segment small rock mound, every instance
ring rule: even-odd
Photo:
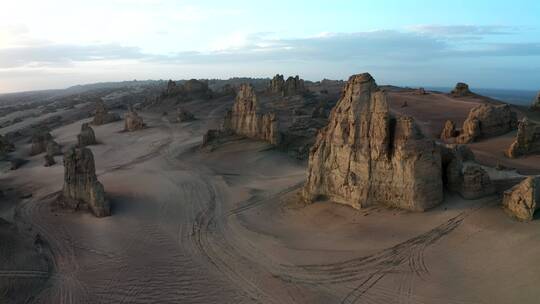
[[[64,207],[76,210],[84,208],[89,208],[96,217],[110,216],[110,207],[108,202],[105,198],[105,194],[103,186],[97,179],[95,172],[95,166],[93,154],[91,150],[85,147],[71,147],[64,155],[64,184],[60,204]]]
[[[190,112],[186,110],[183,108],[178,108],[176,118],[177,122],[187,122],[195,120],[195,116]]]
[[[144,121],[143,123],[143,118],[138,115],[131,107],[130,109],[125,115],[125,125],[124,130],[130,132],[140,130],[144,128],[145,126]]]
[[[540,124],[535,123],[531,121],[525,117],[524,119],[519,122],[518,126],[518,130],[516,138],[509,148],[506,152],[506,155],[510,158],[516,158],[524,155],[531,154],[540,153]]]
[[[473,94],[470,90],[468,85],[466,83],[462,83],[460,82],[456,84],[455,88],[451,91],[450,95],[454,97],[465,97],[473,95]]]
[[[519,220],[524,221],[530,221],[533,219],[535,211],[539,209],[540,191],[540,177],[528,177],[520,183],[509,190],[504,192],[503,201],[503,205],[507,212]]]
[[[120,120],[120,116],[116,113],[109,113],[107,108],[105,104],[102,99],[99,99],[96,103],[96,107],[95,114],[94,118],[92,122],[93,125],[101,125],[113,122],[118,121]]]
[[[482,138],[486,138],[503,135],[517,128],[517,114],[511,110],[510,106],[506,104],[502,105],[481,104],[471,109],[467,118],[464,122],[461,133],[457,138],[457,143],[470,143]]]
[[[441,133],[440,138],[441,140],[446,141],[457,136],[458,134],[457,130],[456,129],[456,124],[451,120],[447,120]]]
[[[87,146],[89,145],[93,145],[97,144],[97,143],[94,131],[91,126],[87,123],[83,123],[81,127],[81,133],[77,135],[78,142],[78,146],[81,147]]]

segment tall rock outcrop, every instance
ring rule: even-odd
[[[536,111],[540,111],[540,91],[539,91],[531,106],[531,110]]]
[[[512,188],[504,192],[503,199],[503,205],[507,212],[519,220],[524,221],[530,221],[533,219],[535,211],[540,208],[540,177],[536,176],[537,177],[529,177],[524,180]]]
[[[305,93],[306,91],[304,80],[300,79],[298,75],[294,77],[289,77],[285,81],[283,75],[277,74],[271,81],[269,88],[269,91],[272,93],[279,94],[284,97],[297,95]]]
[[[85,147],[71,147],[64,155],[64,183],[61,200],[61,204],[65,207],[73,209],[89,208],[96,217],[110,216],[110,206],[108,201],[106,200],[103,185],[97,179],[95,172],[95,166],[93,154],[91,150]]]
[[[113,122],[118,121],[120,120],[120,116],[116,113],[109,113],[107,108],[105,104],[102,99],[99,99],[96,103],[96,107],[95,114],[94,118],[92,122],[93,125],[101,125]]]
[[[447,120],[444,126],[440,136],[440,139],[444,141],[448,140],[458,135],[458,133],[456,129],[456,124],[451,120]]]
[[[473,95],[473,94],[470,90],[468,85],[466,83],[462,83],[460,82],[456,84],[455,88],[451,91],[450,95],[454,97],[464,97]]]
[[[138,115],[131,107],[125,115],[125,125],[124,130],[129,132],[143,129],[145,126],[144,121],[143,123],[143,118]]]
[[[48,131],[44,130],[36,130],[32,135],[31,139],[31,143],[30,154],[31,156],[46,152],[51,155],[61,155],[61,148],[59,144],[55,142],[52,136]]]
[[[518,126],[518,130],[516,138],[507,151],[506,154],[509,158],[516,158],[524,155],[531,154],[535,154],[540,153],[540,124],[535,123],[531,121],[525,117],[524,119],[519,122]]]
[[[308,202],[312,202],[322,197],[357,208],[380,204],[418,211],[426,210],[442,202],[443,198],[443,187],[441,175],[441,161],[440,150],[434,141],[424,137],[415,124],[413,119],[408,117],[391,118],[385,93],[380,91],[370,74],[351,75],[341,98],[331,112],[328,125],[319,132],[315,143],[310,152],[307,180],[303,190],[303,197]]]
[[[223,128],[231,131],[237,134],[251,138],[263,140],[275,145],[280,143],[281,137],[278,126],[279,123],[275,114],[271,112],[266,113],[262,113],[254,90],[252,86],[248,84],[241,85],[235,100],[232,110],[227,113],[224,121]]]
[[[470,143],[482,138],[487,138],[502,135],[516,129],[517,125],[517,114],[511,110],[510,106],[506,104],[502,105],[481,104],[471,109],[467,118],[464,122],[460,135],[457,138],[457,143]]]
[[[89,145],[93,145],[97,143],[94,131],[88,123],[83,123],[81,127],[81,132],[79,133],[77,137],[78,141],[78,145],[79,147],[83,147]]]

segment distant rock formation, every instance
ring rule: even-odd
[[[516,158],[524,155],[531,154],[540,153],[540,124],[535,123],[531,121],[525,117],[524,119],[519,122],[518,126],[518,130],[516,138],[507,151],[506,154],[509,158]]]
[[[532,221],[535,211],[539,209],[540,195],[540,177],[536,176],[537,177],[528,177],[520,183],[512,188],[504,192],[503,199],[503,205],[507,212],[519,220],[524,221]]]
[[[56,162],[53,155],[46,153],[44,156],[44,166],[47,167],[52,166],[57,163]]]
[[[531,110],[536,111],[540,111],[540,91],[539,91],[531,106]]]
[[[97,179],[95,172],[95,167],[94,158],[91,150],[85,147],[70,147],[64,155],[64,185],[60,202],[64,207],[77,210],[86,207],[90,209],[96,217],[110,216],[110,207],[108,201],[106,200],[103,185]]]
[[[290,77],[285,81],[283,75],[277,74],[271,81],[269,88],[269,91],[272,93],[279,94],[284,97],[302,94],[306,92],[305,83],[304,85],[304,80],[300,79],[298,75],[294,77]]]
[[[502,105],[481,104],[471,109],[467,118],[464,123],[460,134],[455,142],[464,144],[473,142],[481,138],[486,138],[503,135],[517,128],[517,114],[511,110],[510,106],[506,104]]]
[[[451,91],[450,95],[454,97],[464,97],[473,95],[473,94],[470,90],[468,85],[466,83],[462,83],[460,82],[456,84],[455,88]]]
[[[495,188],[487,172],[479,165],[475,161],[474,153],[465,145],[446,144],[448,145],[441,145],[442,164],[443,170],[443,176],[446,185],[449,190],[459,193],[464,199],[476,199],[496,193]]]
[[[446,141],[458,135],[458,133],[456,129],[456,124],[451,120],[447,120],[441,133],[440,138],[441,140]]]
[[[125,115],[125,125],[124,130],[130,132],[143,129],[145,126],[144,121],[143,123],[143,118],[138,115],[131,107]]]
[[[303,190],[303,197],[308,202],[312,202],[322,197],[357,208],[380,204],[411,210],[422,211],[438,205],[443,199],[443,189],[440,151],[434,141],[424,137],[410,117],[391,117],[385,93],[380,91],[371,75],[366,73],[351,76],[344,90],[342,97],[331,112],[328,125],[319,132],[315,143],[310,152],[307,180]]]
[[[1,135],[0,136],[0,159],[2,159],[6,157],[8,153],[15,151],[15,146],[5,137]]]
[[[177,113],[176,118],[177,122],[187,122],[195,120],[195,116],[190,112],[181,107],[177,109]]]
[[[78,145],[79,147],[83,147],[89,145],[94,145],[97,143],[94,131],[88,123],[83,123],[81,127],[81,131],[78,135],[77,137],[78,141]]]
[[[51,155],[58,155],[62,154],[60,145],[54,141],[52,135],[48,131],[42,130],[35,130],[31,138],[31,145],[30,154],[31,156],[46,152]]]
[[[109,113],[107,108],[105,104],[102,99],[99,99],[96,103],[96,107],[95,114],[94,118],[92,122],[93,125],[101,125],[113,122],[118,121],[120,120],[120,116],[116,113]]]
[[[191,79],[182,84],[178,84],[175,82],[169,79],[166,90],[162,93],[161,98],[163,99],[176,97],[181,101],[185,101],[194,98],[201,98],[206,99],[212,97],[212,92],[209,88],[207,81],[202,81],[194,79]]]
[[[271,112],[267,113],[262,113],[258,103],[256,94],[252,86],[248,84],[242,84],[240,88],[235,100],[233,107],[226,115],[223,126],[224,130],[229,130],[237,134],[251,138],[263,140],[275,145],[280,144],[281,136],[278,127],[278,121],[275,114]]]

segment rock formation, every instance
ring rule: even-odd
[[[458,193],[465,199],[477,199],[495,193],[495,188],[487,172],[479,165],[475,161],[474,153],[465,145],[447,144],[449,145],[441,145],[442,162],[443,172],[443,178],[448,189]]]
[[[539,91],[531,106],[531,110],[536,111],[540,111],[540,91]]]
[[[138,115],[131,107],[125,115],[125,125],[124,130],[129,132],[143,129],[145,126],[144,121],[143,123],[143,118]]]
[[[176,118],[177,122],[186,122],[195,120],[195,116],[190,112],[181,107],[177,109],[177,113]]]
[[[79,135],[77,136],[78,142],[78,146],[81,147],[89,145],[93,145],[97,143],[94,131],[88,123],[83,123],[81,127],[81,131]]]
[[[105,198],[105,194],[103,186],[97,179],[95,172],[95,167],[94,158],[91,150],[85,147],[71,147],[64,155],[64,183],[61,200],[61,204],[65,207],[77,210],[86,207],[90,209],[96,217],[101,217],[110,215],[110,207],[108,202]]]
[[[44,166],[47,167],[52,166],[57,163],[56,162],[53,155],[46,153],[44,156]]]
[[[357,208],[361,208],[377,204],[382,204],[410,210],[423,211],[441,203],[443,199],[443,187],[441,175],[441,157],[439,149],[433,141],[424,137],[410,117],[391,118],[385,94],[377,86],[374,79],[368,73],[351,76],[344,90],[342,97],[331,112],[328,125],[318,133],[315,143],[310,152],[307,180],[303,190],[303,197],[308,202],[312,202],[322,197]]]
[[[273,112],[266,113],[262,113],[259,105],[257,101],[257,97],[252,86],[248,84],[242,84],[240,88],[235,100],[232,110],[228,112],[225,118],[223,126],[224,130],[229,130],[237,134],[251,138],[263,140],[275,145],[279,144],[281,137],[278,128],[278,121],[276,116]]]
[[[539,209],[540,195],[540,177],[536,176],[537,177],[528,177],[520,183],[512,188],[504,192],[503,199],[503,205],[507,212],[519,220],[524,221],[532,221],[535,211]]]
[[[454,97],[464,97],[469,96],[473,94],[470,90],[468,85],[460,82],[456,84],[455,88],[451,91],[450,95]]]
[[[482,138],[487,138],[502,135],[511,131],[517,127],[517,114],[511,110],[510,106],[506,104],[502,105],[481,104],[471,109],[467,118],[464,123],[460,134],[457,138],[457,143],[470,143]]]
[[[300,79],[298,75],[294,77],[290,77],[285,81],[283,75],[277,74],[271,81],[269,88],[270,93],[280,94],[283,97],[296,95],[303,94],[306,90],[304,83],[304,80]]]
[[[441,133],[440,138],[441,140],[445,141],[457,136],[458,134],[455,123],[451,120],[447,120]]]
[[[54,156],[63,154],[62,153],[62,149],[60,145],[55,141],[51,139],[52,140],[49,140],[46,146],[46,154],[49,155]]]
[[[31,141],[31,147],[30,154],[31,156],[39,154],[45,152],[52,155],[57,155],[61,154],[61,147],[53,139],[52,135],[48,131],[42,130],[37,130],[32,134]]]
[[[105,104],[102,99],[100,99],[96,102],[96,106],[95,115],[92,124],[95,125],[101,125],[113,122],[120,120],[120,116],[118,114],[114,113],[109,113],[107,108]]]
[[[4,136],[0,135],[0,159],[2,159],[6,157],[8,153],[15,151],[15,146]]]
[[[170,79],[168,82],[167,87],[165,91],[163,92],[161,97],[165,99],[168,98],[177,97],[181,100],[187,100],[191,98],[210,98],[212,95],[212,91],[210,90],[207,82],[194,79],[191,79],[182,84],[178,84]]]
[[[536,153],[540,153],[540,124],[535,123],[529,120],[526,117],[518,123],[518,130],[516,138],[507,151],[506,154],[509,158],[516,158],[524,155]]]

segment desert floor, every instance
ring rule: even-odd
[[[413,213],[376,207],[358,211],[345,206],[324,202],[308,205],[300,203],[298,193],[305,178],[306,163],[297,161],[263,143],[244,139],[234,139],[211,152],[198,149],[206,129],[216,127],[230,101],[194,109],[199,120],[191,123],[174,124],[159,115],[142,113],[149,128],[131,133],[120,132],[123,122],[94,127],[100,145],[92,146],[99,179],[104,185],[113,208],[113,216],[98,219],[83,211],[72,213],[56,209],[50,205],[63,183],[62,157],[57,157],[58,164],[49,168],[42,167],[42,155],[32,157],[30,163],[4,177],[12,187],[33,193],[15,206],[13,211],[18,225],[43,237],[53,255],[54,271],[45,287],[35,299],[36,303],[463,303],[537,303],[540,293],[537,284],[540,280],[540,222],[520,223],[509,218],[500,207],[500,198],[495,196],[468,202],[448,193],[444,204],[425,213]],[[74,143],[82,121],[53,130],[54,138],[64,146]],[[456,106],[468,109],[468,104]]]

